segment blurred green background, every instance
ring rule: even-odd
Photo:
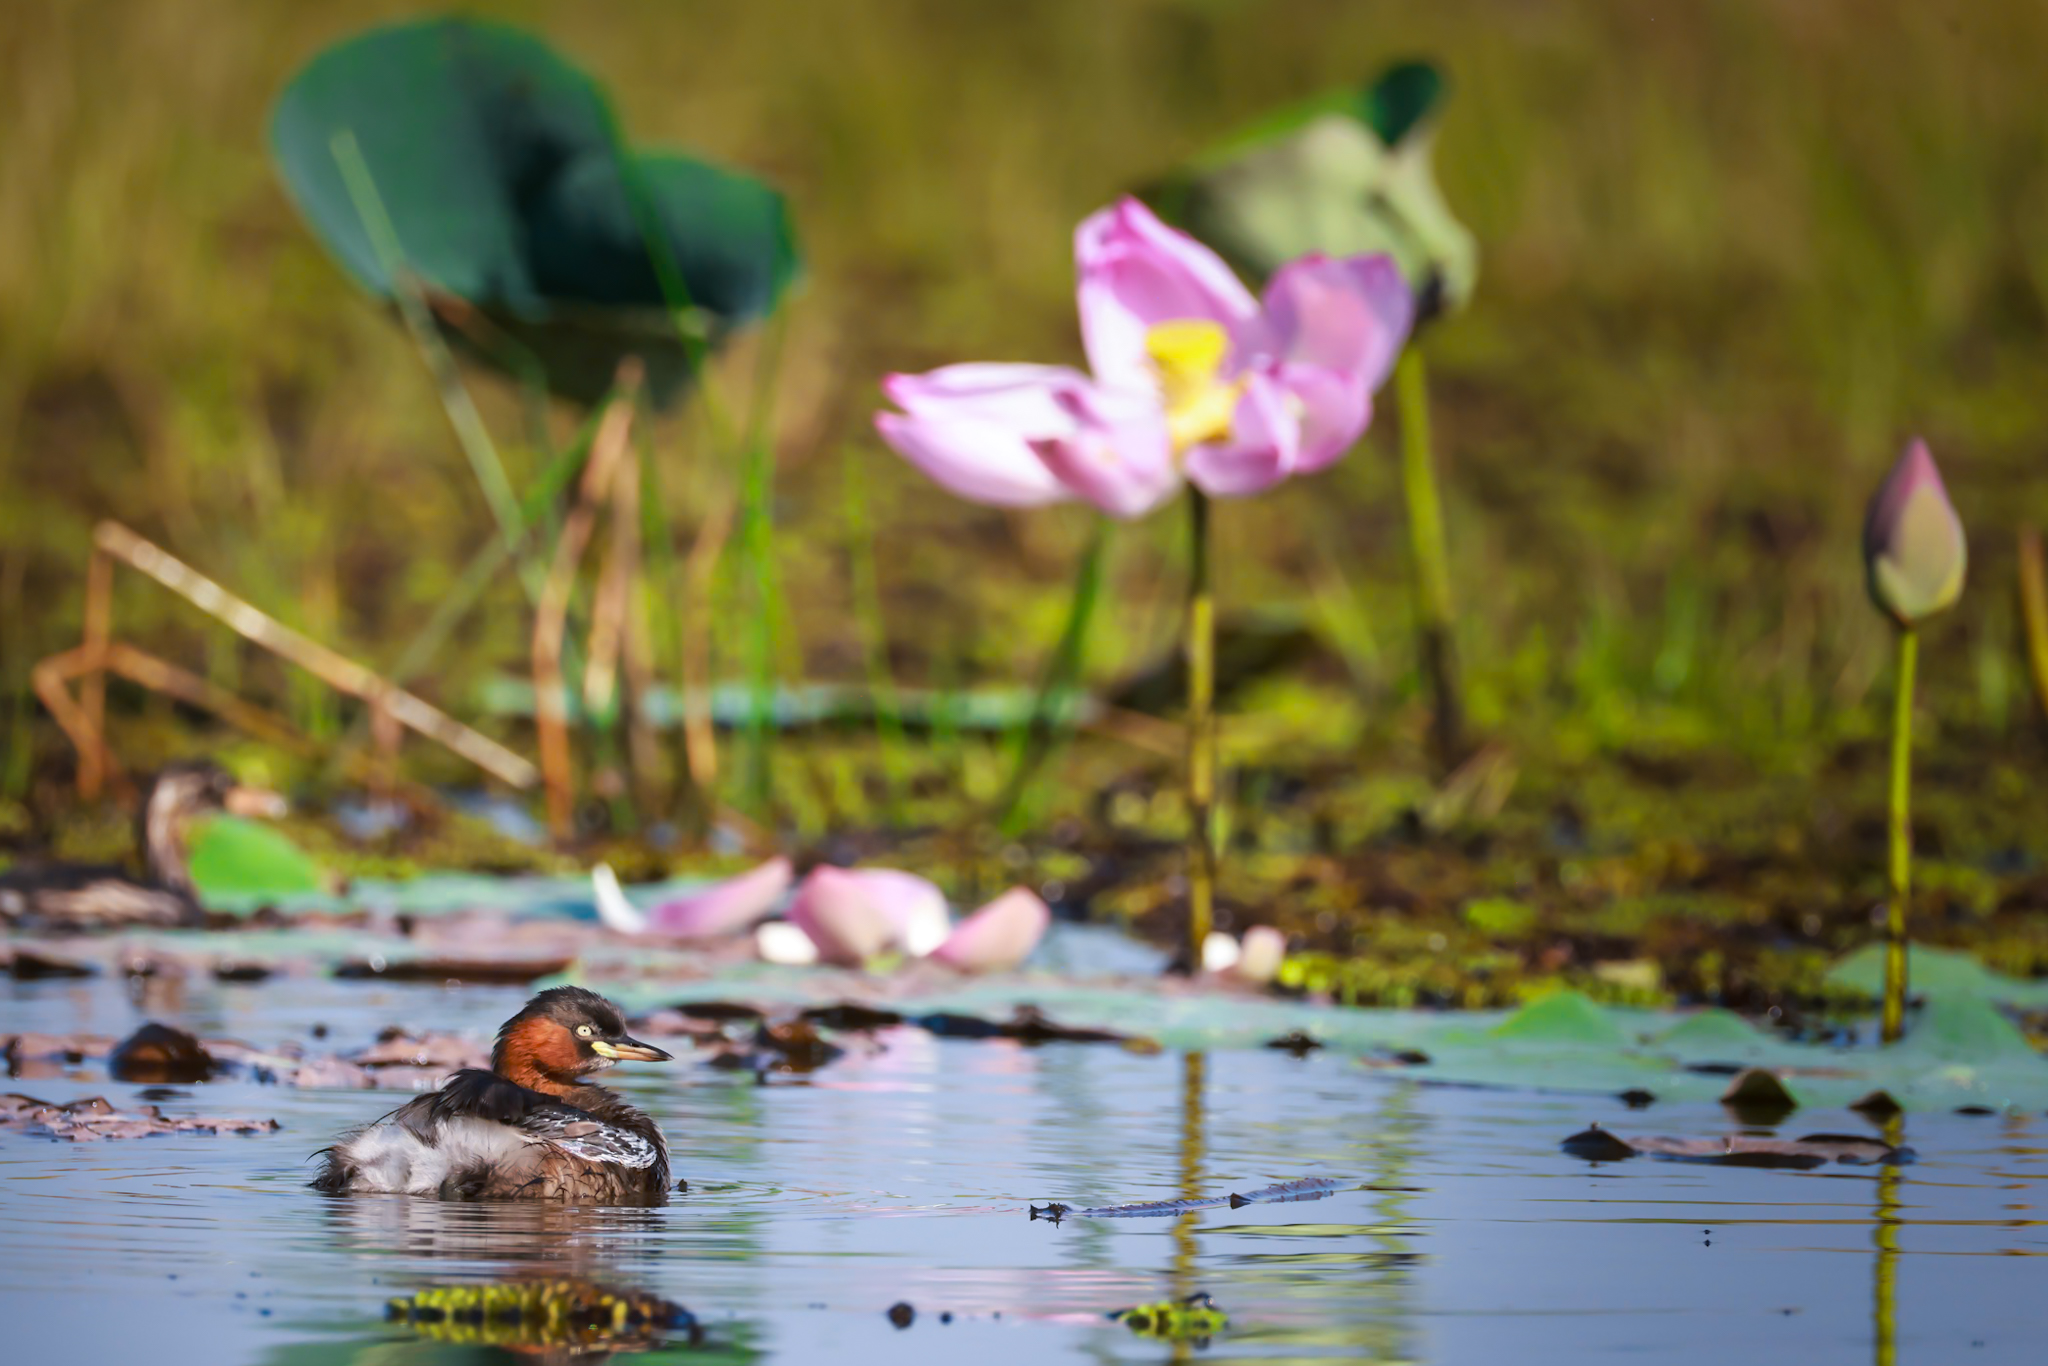
[[[860,683],[865,673],[849,588],[845,480],[863,481],[895,678],[909,687],[1032,680],[1055,640],[1092,514],[1077,508],[1007,514],[957,502],[881,447],[868,426],[880,374],[965,359],[1077,359],[1069,233],[1083,215],[1270,107],[1430,54],[1453,81],[1437,160],[1447,199],[1483,242],[1477,297],[1430,336],[1436,418],[1474,727],[1510,740],[1530,774],[1514,802],[1599,801],[1587,764],[1642,786],[1734,770],[1797,811],[1880,749],[1890,635],[1864,600],[1856,538],[1865,499],[1910,433],[1929,438],[1973,540],[1970,591],[1928,634],[1923,742],[1952,756],[1927,781],[2018,822],[2041,751],[2011,593],[2016,532],[2048,518],[2048,100],[2048,8],[1858,0],[1599,3],[1133,0],[595,3],[472,6],[535,30],[611,86],[630,137],[686,146],[765,177],[789,193],[811,273],[790,306],[774,418],[785,678]],[[33,659],[76,642],[88,531],[118,517],[271,612],[372,665],[388,665],[492,527],[416,352],[320,252],[279,189],[262,134],[275,92],[312,52],[377,20],[432,12],[395,4],[19,0],[0,13],[0,697],[9,791],[69,761],[24,690]],[[1389,398],[1367,442],[1335,471],[1219,512],[1221,609],[1298,620],[1314,645],[1232,704],[1260,761],[1400,775],[1426,792]],[[1171,653],[1182,594],[1182,522],[1162,514],[1116,537],[1086,673],[1100,687]],[[316,724],[328,703],[153,586],[122,582],[118,632]],[[485,675],[525,670],[531,619],[509,574],[419,690],[466,718]],[[656,437],[679,554],[732,497],[740,475],[687,410]],[[517,479],[534,470],[514,392],[473,377]],[[738,678],[732,573],[718,578],[712,672]],[[720,361],[720,389],[744,403],[756,346],[742,343]],[[968,794],[986,797],[995,769],[966,765]],[[117,687],[116,711],[151,705]]]

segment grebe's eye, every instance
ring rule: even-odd
[[[576,1033],[581,1037],[588,1038],[592,1036],[594,1032],[593,1027],[588,1024],[584,1024],[577,1027]]]

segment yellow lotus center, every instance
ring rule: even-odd
[[[1220,372],[1230,343],[1223,326],[1210,320],[1182,319],[1158,323],[1147,330],[1145,342],[1164,400],[1169,431],[1176,456],[1195,446],[1228,438],[1241,384],[1223,382]]]

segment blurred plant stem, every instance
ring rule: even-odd
[[[1876,1250],[1873,1296],[1873,1360],[1876,1366],[1893,1366],[1896,1361],[1896,1301],[1900,1219],[1899,1187],[1903,1178],[1901,1166],[1888,1161],[1878,1167],[1874,1239]],[[1883,1138],[1896,1149],[1904,1140],[1903,1120],[1896,1114],[1884,1122]]]
[[[775,567],[772,499],[775,459],[771,429],[780,358],[787,329],[787,311],[777,313],[769,325],[758,354],[743,442],[745,457],[740,525],[747,593],[740,598],[746,615],[743,632],[750,701],[743,768],[743,805],[754,818],[765,821],[771,814],[775,636],[781,614]]]
[[[2018,550],[2017,571],[2020,609],[2030,675],[2038,705],[2048,716],[2048,562],[2039,533],[2030,528],[2021,532]]]
[[[544,572],[538,561],[524,553],[519,505],[494,443],[451,354],[438,331],[417,280],[406,263],[400,243],[353,133],[345,130],[334,137],[331,147],[356,209],[384,269],[394,282],[398,310],[429,368],[442,403],[497,525],[507,554],[519,564],[520,578],[530,600],[538,602]]]
[[[1910,791],[1912,720],[1918,647],[1917,631],[1909,627],[1899,630],[1897,677],[1892,739],[1889,812],[1889,886],[1881,1040],[1895,1043],[1902,1035],[1907,983],[1907,920],[1911,865]]]
[[[1431,741],[1436,762],[1444,772],[1456,766],[1464,751],[1462,687],[1457,659],[1450,581],[1442,509],[1434,468],[1425,361],[1417,344],[1403,350],[1396,367],[1397,404],[1401,431],[1403,492],[1409,529],[1412,584],[1420,666],[1432,709]]]
[[[1216,867],[1214,840],[1214,810],[1216,775],[1214,708],[1215,682],[1215,606],[1211,571],[1210,504],[1206,494],[1191,486],[1189,490],[1190,524],[1190,582],[1185,645],[1188,670],[1186,783],[1188,810],[1188,908],[1185,951],[1187,972],[1192,976],[1201,972],[1203,947],[1213,922]]]
[[[1052,655],[1043,672],[1027,718],[1012,734],[1010,775],[995,806],[995,826],[1002,839],[1013,839],[1030,823],[1026,798],[1037,775],[1070,731],[1077,686],[1086,655],[1087,636],[1100,596],[1111,522],[1098,518],[1077,570],[1064,624]]]
[[[902,819],[902,802],[907,780],[904,735],[898,693],[890,671],[887,627],[878,580],[873,525],[868,513],[865,491],[856,463],[859,458],[856,446],[847,446],[842,465],[842,504],[845,517],[852,603],[858,627],[879,740],[888,820],[899,825]]]
[[[1179,1197],[1194,1201],[1203,1195],[1206,1126],[1205,1119],[1206,1054],[1193,1050],[1183,1055],[1181,1098],[1181,1128],[1179,1150]],[[1190,1211],[1175,1218],[1169,1282],[1174,1302],[1183,1302],[1199,1288],[1195,1282],[1197,1253],[1195,1230],[1199,1215]],[[1175,1362],[1187,1360],[1188,1344],[1184,1339],[1173,1342]]]

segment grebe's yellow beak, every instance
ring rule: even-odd
[[[672,1060],[672,1055],[663,1050],[630,1038],[622,1038],[615,1043],[604,1040],[593,1040],[590,1045],[593,1052],[606,1059],[656,1062]]]

